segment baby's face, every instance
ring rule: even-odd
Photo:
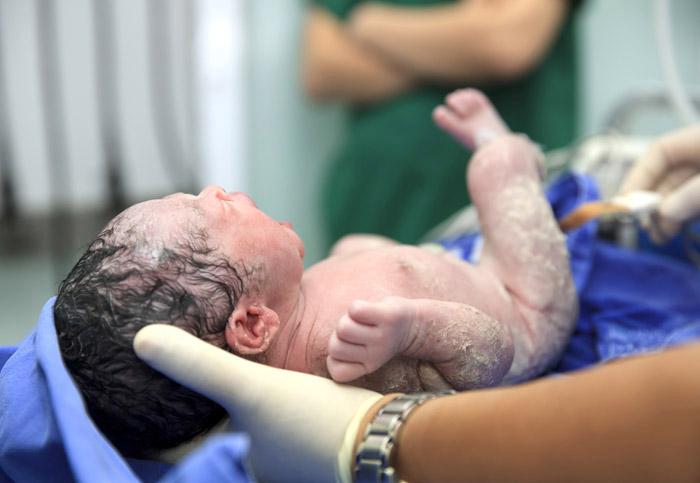
[[[247,266],[263,268],[270,275],[267,289],[272,297],[280,295],[299,284],[303,271],[304,244],[289,223],[275,221],[257,208],[254,202],[243,193],[228,193],[217,186],[208,186],[197,195],[178,193],[167,197],[138,204],[125,211],[121,216],[129,218],[129,224],[144,230],[151,240],[167,245],[176,241],[195,228],[206,231],[208,245],[233,263],[241,261]]]

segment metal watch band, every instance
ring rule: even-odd
[[[455,391],[447,391],[404,394],[390,401],[379,410],[367,428],[357,454],[355,464],[355,482],[360,483],[398,483],[394,469],[389,465],[400,426],[415,408],[428,400],[455,393]]]

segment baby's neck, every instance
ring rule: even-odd
[[[309,320],[310,313],[304,288],[302,284],[299,291],[298,296],[291,310],[280,321],[280,328],[275,337],[276,343],[267,351],[264,362],[270,366],[302,372],[312,373],[313,362],[307,353],[310,337],[313,337],[314,320]]]

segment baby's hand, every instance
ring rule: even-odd
[[[349,382],[376,370],[396,355],[401,353],[410,343],[410,337],[416,316],[415,305],[412,300],[398,297],[389,297],[377,302],[355,301],[350,306],[347,313],[341,317],[329,341],[329,354],[327,360],[327,366],[331,376],[336,382]]]

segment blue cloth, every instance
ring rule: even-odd
[[[611,245],[596,238],[597,223],[592,222],[566,235],[573,278],[579,295],[580,311],[575,331],[554,372],[565,372],[582,368],[592,364],[639,353],[656,350],[700,339],[700,270],[687,263],[660,254],[628,250]],[[566,174],[554,182],[546,192],[556,217],[561,218],[583,202],[599,199],[599,193],[593,178],[578,174]],[[477,249],[481,242],[478,232],[438,241],[447,249],[464,259],[474,262],[478,257]]]
[[[214,439],[174,467],[151,461],[123,459],[95,426],[87,414],[79,393],[63,364],[53,323],[53,298],[43,308],[36,328],[18,348],[0,348],[0,362],[4,362],[0,371],[0,481],[37,482],[105,482],[114,483],[143,481],[148,482],[207,482],[214,481],[237,483],[250,481],[243,463],[250,444],[246,436],[233,434]]]

